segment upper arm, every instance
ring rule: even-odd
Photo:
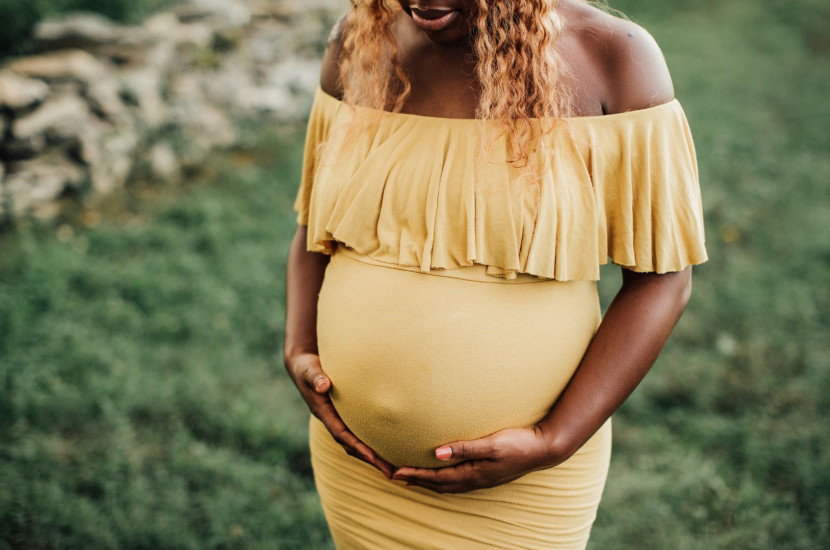
[[[633,22],[606,15],[609,19],[602,36],[606,80],[605,109],[607,114],[643,109],[666,103],[674,99],[674,88],[666,62],[661,50],[652,36],[644,29]]]
[[[340,76],[340,61],[344,51],[345,35],[348,13],[339,19],[332,28],[328,38],[326,48],[323,56],[320,83],[322,89],[325,93],[342,100],[343,88]]]

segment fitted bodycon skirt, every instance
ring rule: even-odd
[[[444,443],[479,438],[507,427],[531,427],[547,414],[573,375],[601,319],[595,282],[587,281],[558,282],[521,275],[511,281],[487,276],[483,265],[423,273],[414,268],[383,264],[341,246],[332,254],[319,295],[317,329],[321,365],[332,382],[331,399],[348,428],[394,466],[440,467],[448,464],[434,458],[434,449]],[[607,476],[611,445],[610,419],[581,449],[559,466],[531,473],[505,485],[458,494],[440,494],[385,478],[377,469],[346,454],[317,419],[310,418],[310,444],[315,483],[337,549],[585,548]]]

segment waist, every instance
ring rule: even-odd
[[[488,266],[483,264],[476,264],[450,269],[433,269],[427,272],[421,270],[420,266],[411,266],[384,262],[358,252],[339,243],[332,255],[340,255],[370,265],[402,270],[420,274],[452,278],[470,281],[501,284],[547,283],[556,281],[541,278],[524,273],[516,273],[513,279],[497,277],[487,274]]]

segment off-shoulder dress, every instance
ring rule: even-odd
[[[346,104],[317,88],[308,125],[302,180],[294,204],[299,225],[307,225],[307,250],[331,255],[318,300],[317,338],[322,367],[332,381],[331,399],[344,421],[355,434],[393,465],[440,467],[433,450],[446,442],[478,438],[508,427],[532,426],[548,412],[574,373],[601,320],[596,285],[600,265],[610,261],[635,271],[666,273],[706,261],[701,201],[694,145],[683,109],[677,100],[646,109],[610,115],[563,119],[554,129],[549,146],[530,158],[541,179],[532,184],[507,162],[508,142],[496,139],[486,160],[478,147],[482,121],[379,112]],[[440,494],[389,480],[372,467],[347,455],[315,417],[310,418],[310,443],[315,481],[333,538],[338,549],[584,548],[601,498],[612,450],[610,420],[572,457],[557,467],[531,473],[506,485],[459,494]],[[322,146],[345,119],[376,114],[377,121],[338,147]]]

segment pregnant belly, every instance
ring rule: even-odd
[[[531,426],[546,415],[575,371],[601,319],[595,283],[588,281],[541,281],[528,277],[504,282],[483,275],[484,266],[457,269],[436,275],[368,264],[353,253],[337,250],[327,268],[318,303],[318,344],[322,367],[332,381],[331,399],[349,429],[391,464],[433,467],[447,464],[434,458],[434,448],[452,441],[479,438],[504,428]]]

